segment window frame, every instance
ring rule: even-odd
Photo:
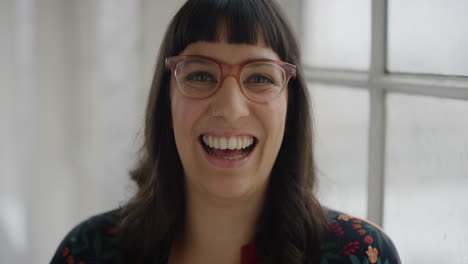
[[[367,204],[367,219],[381,226],[384,226],[383,220],[385,192],[385,164],[387,120],[386,108],[386,98],[389,93],[394,93],[418,95],[455,99],[468,100],[468,76],[459,76],[428,74],[396,73],[387,71],[387,28],[388,0],[371,0],[371,63],[368,71],[343,70],[304,66],[305,77],[308,82],[314,82],[329,85],[338,85],[353,88],[364,89],[369,91],[370,108],[368,146]],[[298,29],[300,36],[304,36],[305,25],[300,25]],[[304,6],[306,0],[300,0],[300,6]],[[300,22],[302,19],[303,13],[299,11]]]

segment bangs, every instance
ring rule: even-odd
[[[277,13],[279,9],[275,4],[270,1],[258,0],[189,0],[180,10],[173,22],[175,34],[173,43],[174,45],[172,55],[176,55],[183,51],[189,44],[200,41],[213,42],[218,42],[223,41],[223,36],[229,44],[257,44],[261,33],[266,46],[272,48],[283,60],[285,56],[284,51],[285,38],[283,33],[287,28],[286,22],[282,19],[283,15]]]

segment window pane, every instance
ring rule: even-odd
[[[310,85],[313,104],[313,116],[315,123],[315,130],[314,147],[319,177],[318,195],[321,202],[331,208],[341,210],[359,217],[366,217],[367,203],[367,159],[369,102],[367,90],[361,89],[314,84]]]
[[[404,263],[420,263],[431,264],[446,263],[461,264],[468,263],[468,230],[466,226],[468,222],[468,203],[466,197],[468,186],[468,102],[419,96],[388,95],[388,122],[386,166],[385,204],[384,225],[396,243]]]
[[[356,0],[350,1],[328,0],[312,0],[308,1],[304,1],[304,24],[303,28],[304,36],[302,45],[304,57],[306,64],[318,67],[331,68],[344,68],[358,70],[368,70],[370,62],[370,28],[371,4],[370,0]]]
[[[389,2],[389,21],[388,70],[398,72],[425,73],[457,75],[468,75],[468,1],[450,0],[393,0]]]

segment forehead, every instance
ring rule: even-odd
[[[260,37],[256,45],[246,44],[238,44],[228,43],[225,38],[218,42],[209,42],[201,41],[189,44],[180,55],[200,55],[210,57],[229,64],[237,64],[249,60],[259,59],[280,60],[279,56],[271,48],[266,46],[263,40]]]

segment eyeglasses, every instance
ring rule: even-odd
[[[252,60],[244,62],[240,64],[227,64],[208,57],[200,56],[185,55],[166,58],[165,62],[166,68],[172,71],[180,91],[188,97],[202,99],[212,96],[222,84],[224,80],[227,76],[233,76],[237,81],[239,86],[246,97],[254,101],[261,102],[268,102],[278,97],[286,86],[290,78],[296,76],[296,66],[285,62],[272,60]]]

